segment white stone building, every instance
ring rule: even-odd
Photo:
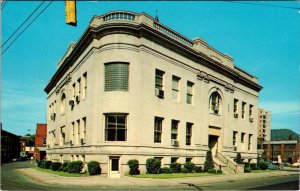
[[[58,69],[46,87],[47,98],[48,132],[47,145],[47,158],[54,161],[79,160],[86,162],[96,160],[100,162],[103,174],[112,177],[128,172],[127,160],[132,159],[139,159],[141,172],[145,171],[145,163],[147,158],[156,157],[160,158],[163,165],[167,165],[174,161],[182,163],[190,161],[203,166],[207,150],[212,149],[216,164],[223,164],[236,171],[235,162],[229,162],[240,152],[243,158],[247,160],[257,160],[257,132],[258,93],[262,88],[258,83],[257,78],[234,65],[231,57],[218,51],[199,38],[191,40],[158,22],[147,14],[122,11],[114,11],[103,15],[94,17],[78,42],[72,44],[57,65]]]

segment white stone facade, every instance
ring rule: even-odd
[[[71,44],[66,54],[58,64],[58,69],[45,89],[47,96],[47,111],[48,139],[47,158],[54,161],[77,160],[82,160],[86,163],[91,160],[99,161],[102,169],[102,173],[111,177],[120,175],[128,172],[127,160],[132,159],[138,159],[140,164],[140,170],[145,172],[145,163],[147,158],[154,157],[160,157],[163,165],[167,165],[176,160],[181,163],[190,160],[197,165],[204,165],[206,152],[210,147],[214,151],[235,159],[237,151],[242,154],[242,158],[255,160],[257,156],[257,131],[258,93],[262,87],[258,85],[257,78],[234,66],[232,58],[219,52],[200,39],[190,40],[169,28],[157,22],[151,17],[143,13],[139,14],[128,12],[111,12],[101,16],[94,17],[84,33],[76,44]],[[118,90],[107,91],[111,79],[111,83],[121,83]],[[119,68],[114,77],[108,76],[110,71],[115,72],[113,67]],[[125,84],[115,78],[125,79],[127,74],[128,80]],[[160,119],[156,122],[162,125],[155,128],[155,119]],[[117,133],[106,128],[117,128]],[[238,100],[234,107],[234,99]]]

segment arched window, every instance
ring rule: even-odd
[[[60,104],[61,113],[64,113],[65,112],[66,98],[65,94],[63,93],[61,97],[61,106]]]
[[[210,97],[210,111],[215,114],[219,114],[220,112],[221,97],[220,96],[218,92],[213,92]]]

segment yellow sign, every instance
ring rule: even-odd
[[[67,0],[65,1],[66,11],[66,24],[72,25],[73,26],[77,26],[76,13],[76,0]]]

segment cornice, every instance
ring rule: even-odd
[[[59,80],[76,61],[91,43],[95,39],[100,39],[104,36],[112,34],[127,34],[135,36],[139,38],[143,37],[156,43],[193,61],[204,66],[213,70],[232,79],[236,82],[246,86],[258,92],[263,88],[260,85],[250,80],[243,76],[233,69],[207,56],[202,53],[195,50],[191,47],[179,42],[167,35],[149,26],[142,23],[138,24],[134,23],[126,23],[115,22],[99,25],[101,26],[93,27],[89,26],[81,37],[71,53],[66,58],[56,72],[50,81],[47,85],[44,90],[47,94],[54,88]],[[201,75],[205,75],[203,77],[204,81],[209,81],[210,77],[200,72],[199,79],[202,79]]]

